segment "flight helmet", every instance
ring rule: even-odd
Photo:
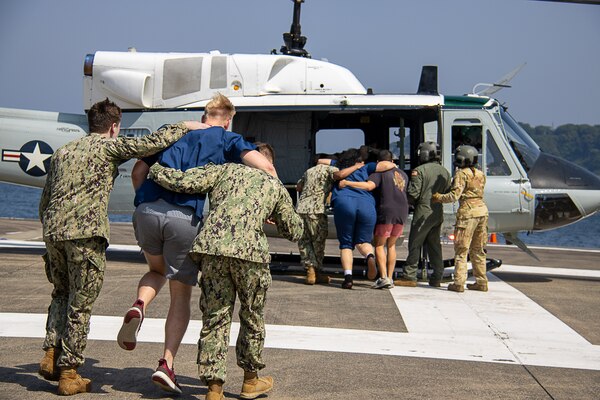
[[[472,146],[468,145],[462,145],[457,147],[455,151],[455,165],[460,168],[471,167],[476,165],[478,161],[478,152],[476,148]]]
[[[441,160],[441,156],[440,147],[437,143],[430,141],[421,143],[418,147],[417,153],[419,164],[423,164],[427,163]]]

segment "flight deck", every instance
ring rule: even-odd
[[[489,292],[448,292],[445,284],[435,289],[422,282],[416,288],[370,289],[371,282],[360,277],[362,262],[357,260],[353,290],[340,289],[342,278],[340,265],[329,264],[326,271],[332,275],[332,285],[305,286],[301,266],[291,261],[275,261],[272,266],[273,278],[266,305],[267,334],[264,355],[267,366],[263,373],[274,376],[275,386],[265,399],[424,399],[591,399],[600,397],[600,250],[532,248],[541,261],[536,261],[513,246],[489,244],[487,256],[503,260],[503,265],[489,273]],[[149,307],[134,352],[123,351],[115,341],[124,313],[134,301],[138,281],[148,268],[136,247],[131,223],[112,223],[104,286],[93,311],[85,364],[79,371],[93,381],[92,392],[77,397],[130,399],[171,397],[151,383],[150,377],[162,352],[162,341],[169,296],[166,287]],[[42,261],[41,226],[37,220],[0,219],[0,395],[0,399],[55,399],[56,384],[37,376],[51,287],[45,276]],[[201,316],[197,305],[200,291],[195,289],[192,301],[192,320],[175,361],[175,372],[183,390],[182,399],[203,398],[207,391],[197,378],[196,355]],[[236,366],[234,347],[230,347],[225,398],[238,398],[243,372]],[[295,245],[282,239],[270,239],[271,251],[280,255],[298,252]],[[336,260],[337,241],[328,241],[327,260]],[[239,322],[236,308],[230,343],[235,344]],[[406,242],[398,247],[398,258],[406,258]],[[452,245],[443,245],[445,258],[453,257]]]

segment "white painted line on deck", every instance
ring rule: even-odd
[[[490,274],[490,291],[486,293],[466,291],[460,294],[446,291],[444,287],[436,290],[420,283],[418,288],[394,288],[390,292],[406,324],[408,333],[296,326],[267,325],[266,347],[270,348],[419,357],[441,359],[491,362],[595,370],[600,370],[600,346],[592,345],[564,323],[516,289]],[[42,338],[44,334],[46,314],[33,314],[0,313],[0,337],[29,337]],[[89,339],[114,341],[122,322],[122,316],[92,316]],[[146,318],[138,337],[139,342],[163,343],[165,319]],[[201,327],[201,321],[191,321],[182,343],[196,344]],[[239,324],[233,323],[230,345],[235,346]]]
[[[498,272],[502,272],[522,274],[535,275],[552,276],[569,277],[600,278],[600,270],[579,269],[559,268],[540,267],[504,264],[500,267],[492,271],[492,273]]]

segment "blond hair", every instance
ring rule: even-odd
[[[231,120],[236,113],[234,105],[231,102],[227,97],[220,93],[216,93],[212,98],[207,104],[205,108],[205,115],[209,118],[223,120]]]

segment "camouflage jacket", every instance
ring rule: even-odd
[[[486,182],[486,178],[481,170],[473,168],[463,168],[458,170],[452,182],[451,192],[435,197],[440,201],[444,203],[451,203],[459,200],[459,208],[456,215],[457,219],[464,218],[472,218],[486,216],[488,215],[488,209],[483,199],[484,193],[484,189]]]
[[[338,168],[331,166],[319,164],[307,170],[297,184],[301,189],[301,194],[297,206],[297,212],[301,214],[325,214],[325,204],[327,197],[331,191],[334,182],[333,174],[338,171]]]
[[[269,246],[263,228],[265,221],[270,218],[274,221],[281,235],[292,241],[298,241],[303,231],[303,222],[293,208],[291,197],[279,180],[262,171],[239,164],[207,165],[182,171],[161,166],[157,163],[151,167],[149,177],[165,188],[176,192],[187,193],[209,193],[209,202],[210,210],[203,227],[192,245],[191,253],[231,257],[254,262],[265,263],[270,262]]]
[[[436,220],[443,221],[443,207],[441,204],[432,202],[432,197],[433,193],[445,193],[450,187],[450,174],[443,166],[436,162],[430,162],[417,167],[412,171],[407,191],[409,202],[414,205],[415,209],[413,219],[413,221],[417,220],[426,219],[432,214]]]
[[[50,167],[39,205],[39,214],[43,227],[44,239],[55,241],[89,238],[97,236],[109,239],[108,201],[120,164],[131,158],[148,156],[170,145],[188,132],[184,122],[176,125],[166,125],[156,132],[140,138],[130,138],[120,137],[113,139],[93,133],[68,143],[56,150],[51,159]]]

